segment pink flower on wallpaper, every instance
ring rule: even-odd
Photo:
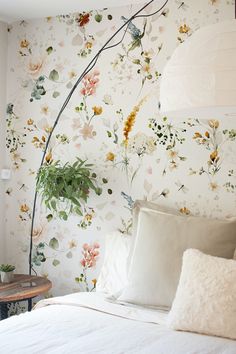
[[[83,267],[87,269],[87,268],[91,268],[95,266],[96,264],[97,258],[99,255],[99,251],[100,245],[96,242],[92,243],[94,244],[90,244],[84,243],[82,248],[82,253],[83,257],[80,262]]]
[[[89,123],[85,123],[82,129],[79,130],[81,131],[79,131],[82,136],[84,140],[91,139],[93,139],[94,135],[93,128],[93,126],[88,124]]]
[[[82,82],[83,83],[83,87],[80,92],[81,92],[82,95],[87,96],[94,95],[96,92],[97,86],[99,82],[99,78],[100,72],[97,70],[93,70],[92,72],[87,74],[84,78]]]

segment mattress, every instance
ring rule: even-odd
[[[103,296],[97,293],[78,293],[40,301],[32,312],[14,316],[0,322],[0,353],[5,354],[64,353],[76,353],[87,354],[91,353],[114,354],[145,354],[232,354],[236,354],[236,341],[215,337],[201,335],[192,333],[172,331],[165,326],[167,313],[152,309],[130,306],[125,306],[107,301]]]

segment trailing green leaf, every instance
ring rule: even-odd
[[[86,204],[91,191],[95,192],[98,196],[102,193],[102,189],[97,184],[95,179],[96,175],[91,170],[93,166],[92,164],[87,164],[86,161],[77,158],[77,160],[72,164],[67,163],[62,166],[59,161],[49,164],[44,164],[39,170],[37,176],[37,191],[41,194],[43,202],[50,211],[48,218],[49,222],[54,214],[63,220],[67,220],[69,215],[74,213],[82,217],[83,213],[83,205]]]

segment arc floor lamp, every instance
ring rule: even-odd
[[[132,21],[139,18],[146,18],[154,15],[161,12],[164,8],[168,2],[168,0],[164,1],[164,2],[160,8],[154,12],[149,14],[142,14],[143,10],[156,0],[151,0],[143,6],[127,20],[121,25],[118,29],[106,42],[99,50],[78,78],[65,100],[54,122],[53,126],[46,142],[44,151],[42,156],[41,161],[39,168],[44,164],[45,157],[53,134],[63,112],[67,106],[74,92],[80,83],[83,79],[93,68],[96,64],[99,58],[104,51],[111,49],[121,44],[125,37],[125,36],[132,24]],[[36,208],[38,194],[36,188],[35,188],[33,204],[31,223],[30,233],[30,237],[29,260],[28,258],[29,266],[29,275],[33,274],[32,273],[32,269],[36,273],[33,268],[32,261],[33,241],[34,227]],[[113,41],[122,30],[124,31],[122,37],[118,42],[114,44]]]

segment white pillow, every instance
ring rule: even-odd
[[[127,282],[127,259],[129,254],[130,248],[131,236],[127,234],[123,234],[117,231],[115,231],[106,235],[105,248],[105,253],[103,265],[100,272],[96,286],[96,291],[104,293],[108,295],[120,294]]]
[[[206,255],[197,250],[191,249],[184,252],[182,270],[177,292],[170,312],[168,316],[167,324],[173,329],[187,331],[195,332],[229,338],[236,339],[236,261]]]
[[[129,270],[128,283],[121,295],[117,300],[120,302],[127,302],[147,306],[162,308],[170,308],[176,292],[180,276],[183,252],[189,248],[195,248],[212,255],[219,256],[232,259],[236,245],[236,218],[223,220],[209,219],[199,217],[175,215],[145,208],[141,208],[139,212],[136,239]]]

